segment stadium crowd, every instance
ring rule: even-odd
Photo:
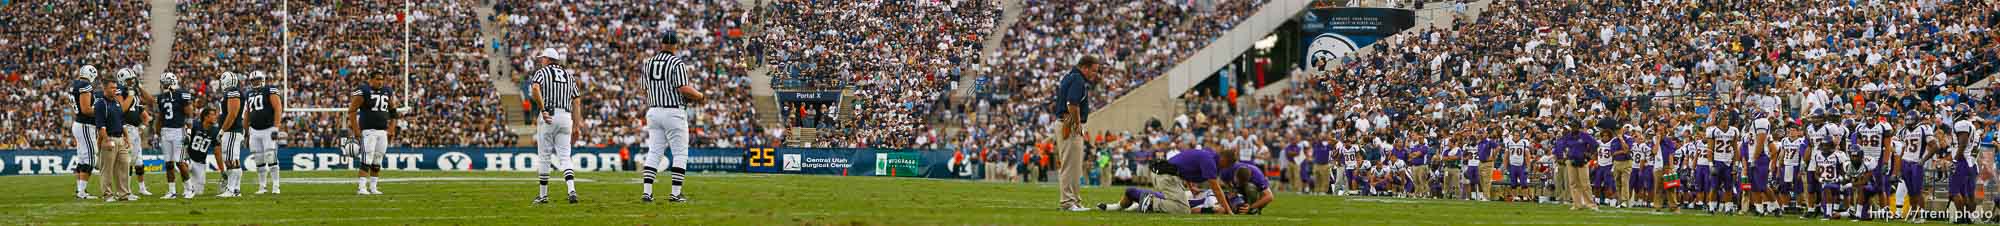
[[[696,66],[704,71],[694,78],[707,95],[723,97],[701,105],[690,129],[695,136],[691,145],[705,147],[738,147],[775,141],[757,122],[749,93],[748,74],[753,64],[745,29],[752,27],[749,10],[733,1],[673,1],[660,4],[635,4],[623,1],[604,1],[569,3],[534,1],[504,1],[495,7],[502,12],[505,25],[502,50],[523,61],[533,52],[548,48],[563,50],[569,59],[563,66],[586,85],[579,87],[583,104],[577,112],[587,112],[582,127],[589,130],[579,144],[587,146],[632,145],[644,139],[643,97],[646,91],[640,84],[638,62],[659,52],[658,36],[663,32],[674,32],[681,37],[683,51],[699,61]],[[524,82],[527,71],[540,65],[522,65],[511,78]]]
[[[1114,136],[1096,145],[1112,149],[1103,155],[1126,161],[1106,170],[1118,177],[1147,169],[1141,162],[1186,150],[1233,151],[1266,170],[1282,190],[1319,193],[1566,203],[1573,209],[1610,206],[1765,215],[1797,215],[1803,218],[1924,220],[1917,215],[1963,222],[1991,216],[1966,215],[1964,210],[1993,209],[1973,192],[1993,190],[1994,154],[2000,98],[1975,83],[1996,72],[2000,51],[1989,29],[2000,24],[2000,7],[1981,1],[1820,2],[1570,1],[1497,1],[1473,20],[1442,28],[1415,28],[1373,44],[1373,54],[1312,61],[1295,72],[1294,89],[1234,106],[1213,96],[1191,95],[1185,115],[1159,120],[1140,134]],[[1947,193],[1946,197],[1912,197],[1920,206],[1906,212],[1891,211],[1886,197],[1900,189]],[[1036,107],[1002,108],[1000,112],[1044,112]],[[1931,205],[1927,200],[1949,200],[1950,207]],[[1029,145],[1000,146],[1034,150]],[[1001,139],[1038,143],[1038,139]]]
[[[772,82],[799,81],[809,87],[843,86],[853,89],[854,100],[842,101],[853,106],[851,112],[841,112],[833,117],[835,122],[814,147],[862,147],[887,148],[931,147],[938,138],[932,122],[947,94],[978,60],[982,39],[993,31],[1000,9],[996,1],[968,0],[940,1],[856,1],[826,2],[788,0],[775,2],[764,13],[772,22],[763,39],[772,46],[766,59],[773,59],[769,64],[783,71]]]
[[[403,5],[386,2],[365,1],[339,4],[291,4],[278,18],[289,20],[284,49],[287,53],[290,73],[281,77],[285,86],[287,107],[295,108],[308,107],[334,108],[347,106],[353,91],[364,77],[378,75],[403,76],[405,33]],[[348,122],[340,120],[345,111],[339,113],[325,112],[285,112],[287,123],[282,131],[285,146],[332,147],[342,137],[354,137],[358,132],[346,131]],[[437,144],[431,139],[403,139],[398,141]],[[255,68],[277,74],[277,69]],[[417,94],[408,90],[398,89],[404,93]],[[235,71],[243,74],[249,69]]]
[[[519,138],[505,128],[506,116],[501,111],[498,93],[490,81],[494,75],[488,72],[486,41],[479,39],[479,24],[486,21],[480,20],[470,2],[436,1],[417,3],[408,17],[414,29],[410,38],[413,53],[409,67],[413,69],[407,84],[411,85],[410,89],[402,90],[414,112],[404,112],[401,141],[412,146],[464,146],[493,147],[512,146]]]
[[[0,149],[25,148],[67,148],[73,145],[68,123],[76,105],[66,89],[70,81],[76,78],[75,70],[87,64],[108,72],[123,68],[133,68],[144,63],[150,37],[148,21],[151,15],[145,2],[119,1],[88,2],[84,1],[48,1],[44,2],[17,2],[0,6],[0,11],[11,17],[0,19],[0,58],[9,59],[0,62],[0,85],[13,88],[4,96],[0,96],[0,105],[13,106],[0,111],[0,118],[9,119],[0,123],[0,133],[17,135],[0,140]]]
[[[977,113],[956,118],[967,127],[950,141],[961,147],[1012,147],[987,153],[1015,162],[1047,156],[1027,149],[1045,140],[1054,130],[1049,125],[1057,119],[1044,108],[1052,100],[1058,77],[1070,71],[1070,63],[1084,55],[1098,55],[1106,58],[1111,71],[1101,78],[1100,92],[1094,92],[1093,106],[1100,107],[1132,88],[1151,80],[1196,51],[1263,5],[1265,1],[1222,1],[1212,10],[1203,10],[1181,3],[1161,4],[1145,1],[1028,1],[1019,22],[1007,30],[1001,57],[993,59],[996,75],[990,75],[994,89],[1008,93],[997,100],[982,99],[960,111]]]

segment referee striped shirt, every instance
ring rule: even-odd
[[[647,60],[643,68],[648,79],[645,83],[648,89],[647,103],[649,107],[685,107],[684,97],[678,92],[678,88],[689,83],[689,73],[693,68],[685,58],[667,53],[662,53]]]
[[[551,111],[555,109],[573,110],[571,104],[571,100],[576,97],[578,91],[576,86],[572,81],[569,72],[553,65],[549,65],[537,70],[530,79],[531,82],[540,86],[540,90],[542,106],[542,111]]]

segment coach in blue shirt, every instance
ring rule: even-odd
[[[98,130],[98,143],[100,148],[96,156],[97,166],[105,172],[101,173],[106,179],[100,187],[108,201],[125,200],[129,201],[136,200],[136,196],[131,196],[131,190],[128,186],[131,163],[128,144],[124,137],[132,134],[126,134],[124,127],[124,105],[131,101],[119,95],[119,84],[111,79],[102,79],[101,90],[94,95],[93,107],[95,118],[94,124]]]
[[[1060,204],[1062,209],[1072,211],[1087,211],[1091,209],[1084,206],[1079,196],[1080,188],[1079,180],[1083,173],[1084,140],[1078,137],[1080,126],[1087,118],[1090,110],[1089,91],[1096,81],[1101,65],[1095,57],[1086,56],[1078,62],[1078,66],[1061,79],[1053,112],[1061,117],[1061,130],[1057,139],[1060,158],[1057,163],[1060,168]]]

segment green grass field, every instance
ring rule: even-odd
[[[662,201],[652,204],[640,203],[636,172],[579,172],[582,203],[531,204],[535,189],[532,172],[387,172],[381,187],[387,195],[355,196],[352,171],[286,172],[285,194],[220,199],[212,197],[220,178],[211,174],[210,193],[194,200],[164,200],[154,196],[135,202],[105,203],[101,200],[73,200],[73,176],[0,176],[0,225],[103,224],[132,224],[419,225],[995,225],[1719,225],[1850,225],[1899,223],[1831,221],[1697,214],[1663,214],[1642,210],[1568,211],[1564,206],[1533,204],[1280,194],[1262,216],[1177,215],[1116,212],[1065,212],[1056,210],[1057,189],[1052,185],[899,178],[737,174],[691,174],[688,203],[665,203],[666,182],[657,186]],[[1116,202],[1122,187],[1087,187],[1083,196],[1089,203]],[[149,174],[154,192],[164,192],[160,174]],[[254,174],[246,173],[245,194],[255,191]],[[550,193],[562,194],[560,181],[553,181]]]

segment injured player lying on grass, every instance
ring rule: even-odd
[[[1273,195],[1268,180],[1254,164],[1243,162],[1229,165],[1229,173],[1221,174],[1219,180],[1225,181],[1225,186],[1221,189],[1222,193],[1218,195],[1216,189],[1204,189],[1196,188],[1181,192],[1188,198],[1189,213],[1229,213],[1260,214],[1263,208],[1272,202]],[[1152,205],[1155,200],[1170,200],[1163,192],[1141,188],[1128,188],[1117,204],[1106,203],[1098,205],[1099,210],[1143,212],[1164,212],[1160,210],[1168,208],[1156,208]],[[1226,204],[1218,200],[1228,200]]]

